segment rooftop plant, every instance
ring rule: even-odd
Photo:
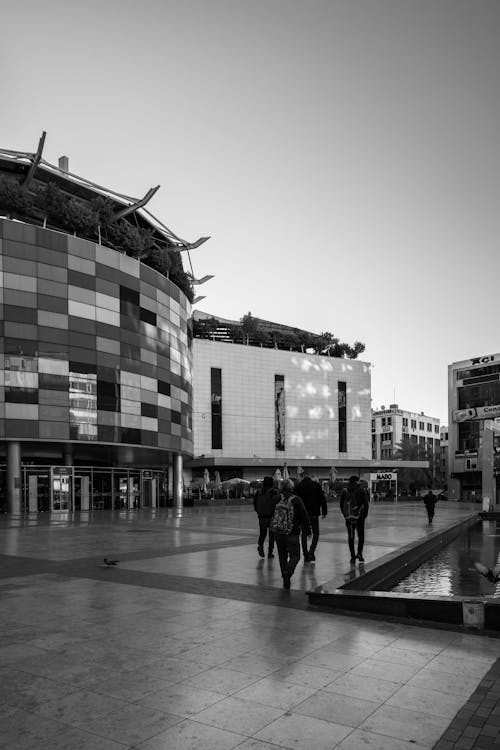
[[[316,354],[328,356],[356,359],[365,349],[365,345],[357,341],[352,346],[344,342],[340,342],[333,334],[326,332],[319,334],[314,334],[300,329],[283,326],[275,326],[271,323],[254,317],[249,312],[237,323],[224,322],[215,317],[193,320],[193,337],[198,338],[203,338],[264,347],[305,352],[311,350]]]
[[[45,226],[60,229],[91,241],[97,241],[118,251],[140,260],[173,281],[186,295],[192,302],[193,292],[190,280],[184,271],[179,251],[174,245],[160,247],[155,240],[152,230],[136,225],[125,218],[116,220],[115,215],[116,209],[108,198],[98,196],[88,201],[69,195],[53,182],[45,183],[35,183],[28,192],[16,178],[0,175],[0,209],[13,218],[41,223]]]

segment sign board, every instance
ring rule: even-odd
[[[495,432],[500,432],[500,421],[498,418],[494,420],[485,420],[484,423],[484,427],[485,429],[489,429]]]
[[[397,481],[397,472],[378,472],[376,473],[370,473],[370,481]]]
[[[455,422],[459,423],[471,420],[492,419],[500,416],[500,405],[488,405],[490,406],[477,407],[457,410],[453,412],[453,419]]]

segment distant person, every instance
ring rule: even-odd
[[[435,496],[429,487],[427,494],[423,497],[423,501],[427,512],[429,525],[432,523],[435,511],[435,507],[437,500],[436,496]]]
[[[359,478],[356,476],[350,476],[348,487],[343,492],[340,501],[340,508],[345,520],[348,534],[348,543],[351,556],[351,563],[354,564],[357,558],[360,563],[364,562],[363,551],[365,534],[364,530],[365,520],[368,514],[369,504],[369,500],[367,492],[359,485]],[[357,554],[355,548],[355,540],[356,532],[358,537]]]
[[[312,531],[312,538],[309,551],[307,545],[307,536],[303,530],[301,537],[302,549],[305,562],[315,562],[315,551],[318,543],[319,535],[319,514],[324,519],[328,512],[326,499],[323,491],[320,485],[306,472],[303,478],[295,488],[297,495],[302,499],[308,515]]]
[[[274,535],[278,551],[280,567],[283,579],[283,587],[290,590],[291,578],[300,559],[300,535],[302,530],[308,536],[312,533],[308,515],[302,500],[294,491],[294,483],[290,478],[282,481],[281,492],[281,497],[276,506],[270,527]]]
[[[258,553],[261,558],[265,557],[264,544],[266,537],[269,531],[268,550],[268,558],[273,558],[274,542],[274,536],[270,528],[270,524],[276,504],[280,497],[280,493],[274,487],[274,481],[272,476],[266,476],[263,480],[262,488],[257,492],[254,498],[254,508],[258,516],[259,526]]]

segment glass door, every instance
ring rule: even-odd
[[[52,467],[52,486],[51,511],[66,511],[72,509],[72,469],[64,467]]]

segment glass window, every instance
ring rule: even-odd
[[[219,368],[211,368],[211,419],[212,441],[212,449],[222,449],[222,370]]]
[[[339,381],[338,384],[338,432],[339,452],[343,453],[347,452],[347,385],[345,381]]]
[[[479,421],[468,421],[458,424],[458,452],[471,451],[477,451],[479,448],[479,441],[480,425]]]
[[[275,446],[276,450],[283,451],[285,450],[285,443],[286,437],[285,433],[286,421],[285,386],[285,376],[281,374],[275,374],[274,379],[274,416],[275,438]]]
[[[70,438],[78,440],[97,440],[97,375],[93,373],[69,372],[69,392]]]
[[[458,409],[484,406],[489,405],[496,405],[500,404],[500,381],[495,381],[491,382],[485,382],[473,385],[464,386],[458,389]]]

